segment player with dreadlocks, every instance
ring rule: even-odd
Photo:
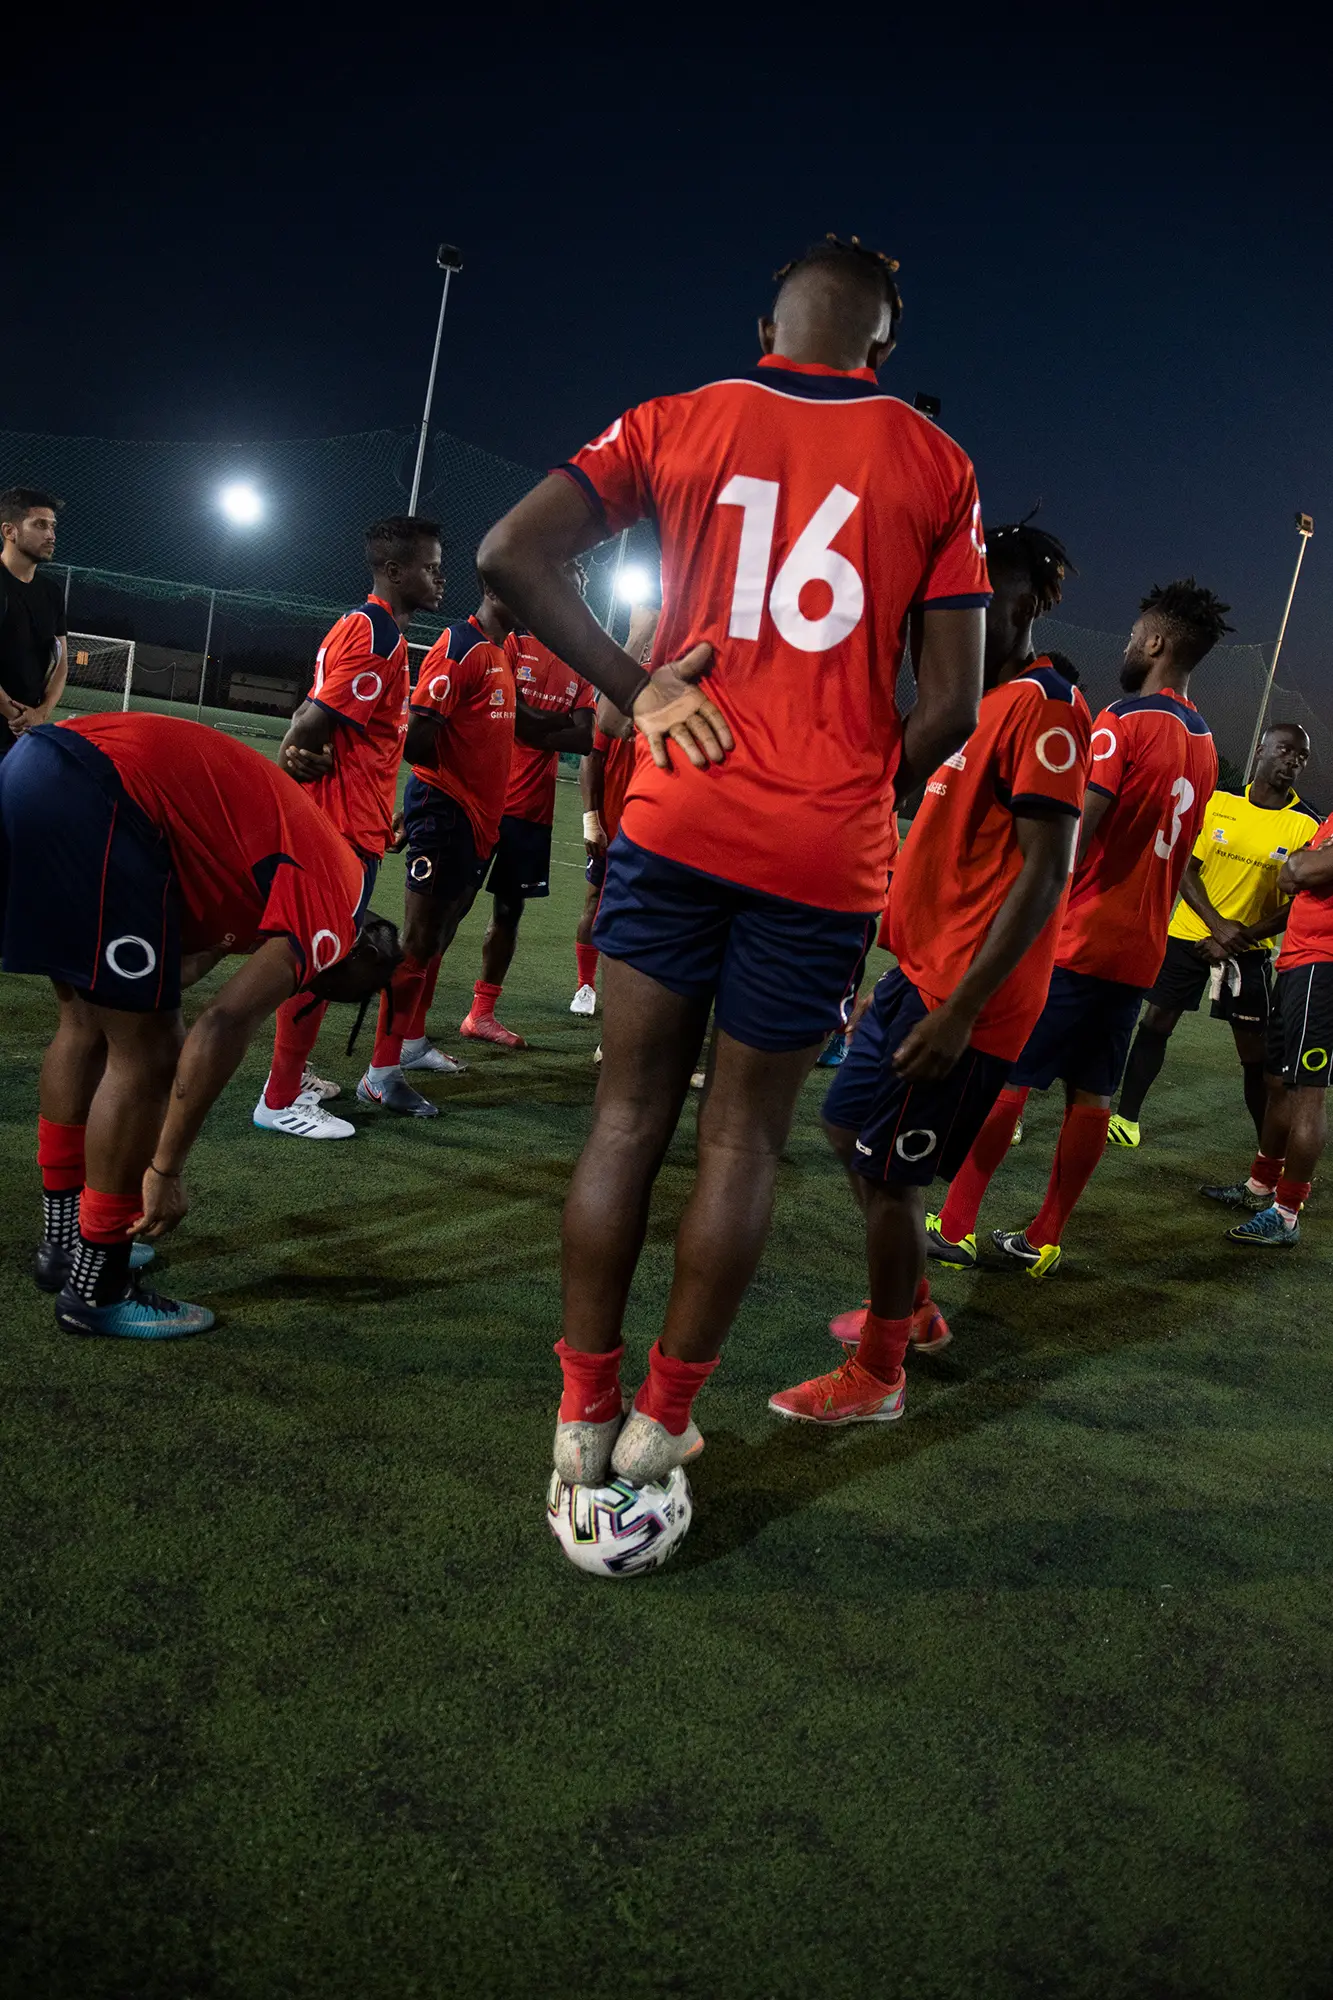
[[[980,690],[987,579],[975,478],[965,453],[927,418],[880,392],[875,376],[893,349],[901,306],[892,259],[832,238],[785,268],[760,332],[757,370],[632,408],[490,531],[478,555],[486,580],[563,660],[603,689],[628,680],[634,665],[591,616],[561,567],[571,556],[646,517],[655,518],[662,546],[663,602],[651,676],[634,674],[649,695],[706,670],[719,730],[716,759],[638,755],[608,866],[595,939],[605,960],[603,1055],[592,1132],[575,1171],[564,1215],[564,1388],[555,1441],[556,1469],[569,1482],[660,1481],[702,1444],[690,1413],[755,1270],[768,1230],[776,1171],[802,1083],[843,1008],[883,900],[894,770],[905,785],[923,781],[974,729]],[[698,1121],[697,1176],[676,1237],[672,1294],[632,1413],[621,1420],[621,1325],[657,1175],[684,1100],[712,1006],[715,1040]],[[900,1323],[896,1311],[861,1342],[865,1373],[845,1384],[873,1408],[898,1413],[912,1298]],[[918,702],[904,724],[893,697],[909,611],[919,618]],[[915,1027],[912,1065],[936,1062],[934,1015]]]
[[[1078,858],[1045,1009],[938,1217],[928,1222],[928,1249],[945,1263],[966,1267],[976,1263],[975,1223],[981,1199],[1007,1149],[1030,1088],[1046,1089],[1059,1077],[1066,1086],[1066,1109],[1045,1202],[1026,1230],[992,1232],[996,1249],[1040,1280],[1059,1264],[1062,1231],[1105,1149],[1112,1098],[1120,1082],[1141,999],[1157,975],[1180,882],[1217,777],[1218,761],[1210,730],[1189,699],[1190,674],[1226,631],[1226,605],[1190,577],[1150,591],[1129,638],[1120,678],[1127,694],[1098,715],[1092,733],[1092,770],[1084,807]]]

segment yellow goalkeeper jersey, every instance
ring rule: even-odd
[[[1243,794],[1219,790],[1211,796],[1192,854],[1200,861],[1202,887],[1221,917],[1251,926],[1276,913],[1287,900],[1277,889],[1278,874],[1289,854],[1306,845],[1322,821],[1318,812],[1292,792],[1284,806],[1265,810],[1252,804],[1248,785]],[[1169,925],[1169,936],[1191,942],[1208,936],[1206,926],[1182,898]]]

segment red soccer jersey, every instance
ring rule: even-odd
[[[1218,758],[1208,725],[1187,698],[1165,692],[1124,697],[1099,713],[1093,728],[1090,789],[1113,800],[1075,874],[1056,956],[1059,967],[1145,989],[1153,985],[1163,960],[1170,918],[1206,806],[1217,785]]]
[[[697,770],[676,752],[667,772],[638,757],[622,823],[628,839],[680,863],[780,897],[841,911],[878,912],[887,875],[887,813],[902,731],[894,695],[909,608],[984,606],[989,587],[974,473],[964,452],[928,419],[880,391],[869,369],[847,372],[767,356],[753,375],[645,403],[625,414],[563,470],[579,484],[608,535],[645,516],[654,518],[661,539],[664,601],[652,659],[674,660],[703,640],[714,648],[707,690],[731,725],[736,746],[721,765]]]
[[[508,636],[504,647],[513,668],[518,699],[545,714],[565,714],[596,707],[597,693],[590,683],[573,671],[529,631],[516,631]],[[559,753],[524,744],[515,738],[503,813],[547,827],[553,823]]]
[[[636,739],[634,734],[625,739],[596,729],[592,746],[603,755],[602,803],[600,817],[609,845],[620,828],[626,792],[633,772],[636,754]]]
[[[983,943],[1023,864],[1013,818],[1027,806],[1080,816],[1090,763],[1090,718],[1085,699],[1063,677],[1039,660],[1020,677],[988,691],[982,699],[977,730],[930,778],[894,875],[887,916],[888,942],[902,970],[933,1010],[954,991]],[[1063,900],[1034,944],[981,1011],[970,1040],[976,1049],[1012,1060],[1019,1055],[1045,1003],[1061,925]]]
[[[512,667],[503,648],[489,640],[474,616],[444,631],[424,658],[411,699],[411,708],[445,723],[435,731],[435,761],[412,765],[416,776],[452,796],[464,810],[471,825],[479,860],[488,857],[495,846],[506,795],[514,739],[515,685]]]
[[[408,660],[406,641],[387,604],[373,593],[359,609],[346,613],[326,636],[317,654],[314,678],[308,698],[350,726],[336,731],[332,741],[333,772],[310,787],[311,796],[342,833],[369,858],[381,859],[390,840],[399,766],[407,724]]]
[[[1277,964],[1279,971],[1316,963],[1333,962],[1333,890],[1316,891],[1302,890],[1295,895]],[[1333,815],[1320,825],[1308,844],[1312,847],[1323,847],[1333,835]]]
[[[114,712],[86,716],[61,725],[82,735],[110,758],[130,796],[168,840],[180,892],[182,949],[247,952],[266,936],[285,936],[294,949],[302,984],[343,957],[355,940],[366,872],[352,847],[301,787],[258,752],[217,731],[189,721],[148,714]]]

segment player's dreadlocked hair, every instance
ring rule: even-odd
[[[904,304],[895,279],[899,262],[884,253],[869,249],[855,236],[845,240],[830,232],[821,243],[813,245],[799,258],[791,260],[773,275],[780,288],[796,272],[821,266],[859,271],[872,278],[879,284],[890,311],[892,333],[895,338]]]
[[[1067,573],[1078,574],[1061,541],[1052,535],[1031,525],[1034,515],[1030,514],[1021,521],[986,530],[987,561],[989,569],[1026,578],[1036,598],[1036,616],[1043,616],[1061,601],[1063,581]]]
[[[1224,614],[1232,608],[1190,576],[1155,588],[1141,601],[1140,612],[1150,615],[1165,631],[1174,651],[1184,664],[1194,666],[1233,628],[1225,622]]]

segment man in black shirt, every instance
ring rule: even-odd
[[[49,721],[64,691],[68,665],[65,615],[61,593],[50,580],[38,574],[39,566],[50,561],[55,549],[57,499],[32,487],[13,487],[0,494],[0,758],[26,730]]]

